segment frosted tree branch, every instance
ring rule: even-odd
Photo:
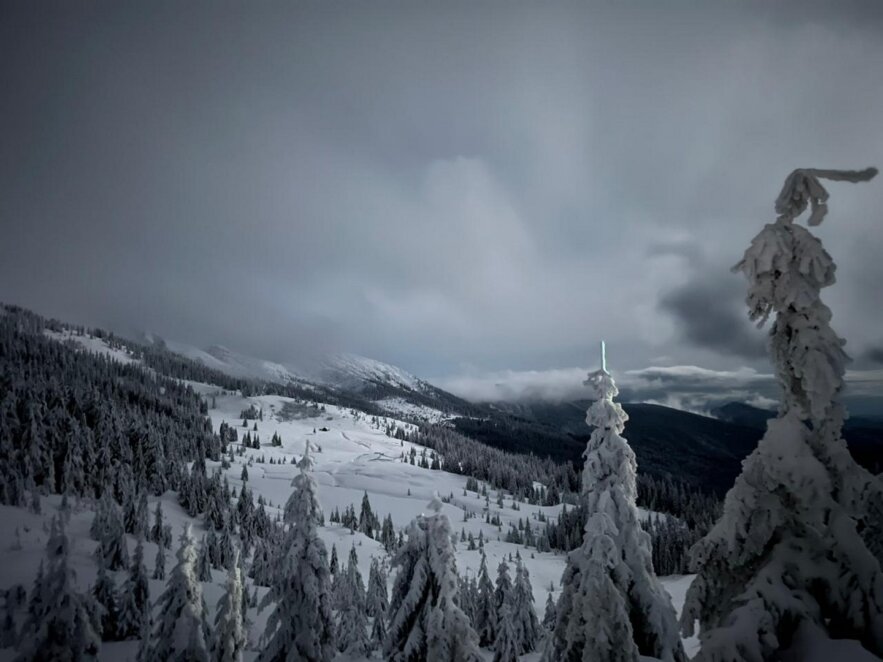
[[[807,206],[811,206],[811,214],[807,225],[815,226],[821,223],[827,213],[827,205],[828,193],[819,181],[819,179],[857,183],[871,180],[879,171],[872,167],[861,170],[845,170],[811,169],[802,168],[794,170],[786,179],[783,187],[775,203],[775,210],[783,222],[791,222],[806,210]]]

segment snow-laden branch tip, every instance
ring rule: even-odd
[[[845,181],[855,183],[870,181],[878,172],[877,168],[870,167],[862,170],[838,170],[803,168],[796,169],[787,177],[780,193],[775,202],[775,210],[779,216],[779,220],[790,222],[802,214],[809,204],[812,210],[807,225],[814,226],[820,224],[828,211],[826,203],[829,195],[818,179],[827,179],[833,181]]]

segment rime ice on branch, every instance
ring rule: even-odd
[[[582,546],[571,552],[562,580],[563,589],[557,607],[557,620],[544,655],[547,661],[576,660],[636,661],[641,654],[669,662],[685,660],[673,609],[669,598],[652,569],[650,537],[641,527],[638,518],[635,455],[621,434],[628,418],[621,406],[612,400],[618,393],[614,380],[607,371],[604,343],[601,347],[601,369],[590,374],[585,384],[591,387],[595,400],[587,411],[586,423],[594,428],[586,449],[582,485],[582,496],[588,515]]]
[[[831,637],[856,639],[878,654],[883,654],[883,579],[880,562],[883,498],[880,480],[855,464],[840,434],[846,412],[838,399],[848,358],[843,349],[844,341],[830,328],[831,312],[820,300],[820,290],[834,283],[835,264],[818,239],[794,220],[810,206],[809,225],[819,225],[827,211],[827,193],[818,178],[855,182],[868,181],[877,171],[834,171],[801,169],[790,174],[775,204],[778,219],[762,229],[733,270],[744,274],[749,282],[747,301],[750,318],[761,325],[772,315],[776,315],[770,334],[770,349],[781,392],[780,410],[754,452],[744,462],[743,471],[727,495],[722,520],[691,550],[691,562],[698,575],[689,590],[681,622],[686,635],[692,634],[696,620],[700,621],[702,649],[698,659],[710,661],[768,659],[810,629]]]

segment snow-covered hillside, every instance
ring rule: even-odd
[[[122,347],[113,347],[106,340],[87,333],[78,333],[66,328],[59,331],[47,329],[43,332],[46,336],[54,340],[71,345],[81,350],[106,357],[124,364],[133,363],[137,361],[128,350]]]
[[[479,482],[477,490],[467,488],[468,477],[410,463],[409,457],[431,456],[432,450],[388,435],[389,429],[413,430],[413,424],[396,418],[377,417],[352,409],[272,395],[247,397],[212,384],[192,382],[188,384],[206,400],[213,430],[225,423],[237,429],[240,443],[233,443],[232,463],[225,468],[221,462],[206,462],[209,475],[218,469],[235,493],[247,483],[255,498],[265,500],[268,514],[275,519],[291,492],[291,483],[298,470],[294,461],[300,458],[309,440],[314,449],[315,471],[325,523],[318,531],[329,549],[336,547],[339,558],[344,559],[354,547],[362,575],[367,578],[372,558],[390,560],[381,543],[359,532],[330,521],[330,513],[352,507],[358,512],[365,494],[379,519],[390,516],[397,532],[403,530],[413,518],[424,511],[435,494],[443,498],[442,512],[447,515],[457,536],[456,561],[460,576],[475,577],[480,568],[481,552],[464,541],[481,539],[492,577],[501,561],[520,554],[529,573],[536,609],[540,618],[550,589],[557,598],[565,557],[561,552],[543,552],[504,540],[507,530],[521,521],[540,531],[542,518],[555,519],[562,506],[540,506],[518,501]],[[6,543],[0,551],[0,590],[20,585],[29,591],[44,555],[50,520],[61,508],[61,497],[53,495],[39,498],[39,512],[0,505]],[[97,505],[90,499],[73,499],[67,529],[71,542],[71,561],[78,589],[88,591],[96,579],[95,542],[88,533]],[[202,517],[192,518],[182,509],[173,491],[148,499],[150,513],[160,501],[175,542],[186,523],[191,525],[198,541],[209,531]],[[112,347],[100,337],[50,334],[54,340],[73,340],[80,348],[124,362],[133,360],[125,351]],[[250,622],[248,659],[254,659],[270,612],[252,608],[247,612]],[[201,583],[211,621],[223,591],[224,573],[214,569],[211,581]],[[138,641],[106,642],[101,649],[103,660],[134,660]],[[676,602],[681,600],[690,578],[673,577],[663,580]],[[146,541],[143,552],[148,576],[152,575],[158,546]],[[153,601],[162,593],[164,580],[151,579],[150,591]],[[245,435],[260,438],[261,448],[245,448],[241,443]],[[242,421],[242,412],[253,407],[259,413],[258,420]],[[0,661],[14,658],[13,649],[0,650]],[[123,570],[109,573],[121,585],[127,573]],[[135,550],[136,538],[126,535],[130,555]],[[250,596],[255,590],[250,578],[246,585]],[[259,585],[257,595],[260,599],[268,589]],[[281,439],[281,446],[269,445],[273,438]],[[174,563],[172,551],[167,553],[167,562]]]
[[[258,434],[263,444],[260,449],[249,449],[222,473],[233,488],[240,491],[244,466],[250,490],[267,500],[269,513],[275,517],[288,498],[297,468],[291,461],[300,457],[308,439],[314,447],[315,475],[327,524],[319,532],[329,549],[335,545],[342,559],[355,546],[362,574],[367,578],[372,557],[388,559],[381,543],[341,525],[328,522],[329,513],[352,506],[357,510],[366,492],[374,510],[381,518],[390,515],[398,531],[423,511],[436,493],[445,499],[443,509],[456,533],[482,537],[492,575],[500,561],[520,553],[530,573],[535,601],[540,617],[550,586],[557,598],[565,557],[562,553],[543,553],[501,540],[511,524],[525,518],[538,527],[537,514],[555,518],[561,506],[545,507],[513,502],[509,497],[499,509],[491,498],[492,514],[500,515],[501,527],[484,523],[485,498],[466,488],[467,477],[424,468],[405,462],[413,447],[419,456],[427,449],[386,436],[387,425],[409,426],[394,419],[377,418],[319,403],[315,412],[287,418],[282,411],[293,400],[276,396],[242,397],[209,384],[190,384],[216,406],[208,411],[215,429],[223,422],[240,426],[240,433]],[[59,507],[60,497],[44,497],[41,515],[3,505],[0,516],[13,534],[0,552],[0,590],[22,583],[28,589],[42,560],[49,520]],[[88,535],[94,504],[77,501],[69,528],[78,586],[85,591],[94,582],[96,570],[93,554],[96,544]],[[160,498],[150,498],[150,512],[160,500],[167,519],[173,525],[175,541],[185,523],[191,523],[198,540],[208,530],[202,521],[188,517],[171,492]],[[480,552],[458,541],[456,555],[459,573],[473,577],[479,570]],[[105,643],[102,660],[134,660],[136,642]],[[224,573],[215,570],[212,583],[205,583],[203,589],[211,613],[222,593]],[[263,631],[269,611],[261,613],[251,611],[250,641],[255,644]],[[682,599],[688,579],[674,577],[663,580],[676,601]],[[251,405],[263,411],[263,421],[248,421],[248,427],[241,427],[240,413]],[[148,573],[152,573],[156,544],[145,543],[145,555]],[[159,596],[163,582],[151,580],[151,596]],[[275,433],[283,439],[281,448],[266,445]],[[0,660],[13,659],[11,650],[0,651]],[[135,539],[128,535],[130,552],[134,551]],[[220,468],[220,463],[208,463],[209,471]],[[259,598],[268,589],[258,587]]]
[[[301,388],[317,390],[322,388],[349,393],[372,401],[381,409],[392,415],[423,423],[437,423],[459,415],[468,415],[468,404],[399,367],[373,359],[348,353],[333,354],[302,361],[298,364],[281,363],[251,356],[217,345],[202,349],[183,343],[163,340],[150,336],[151,343],[160,343],[168,350],[231,376],[283,384],[294,384]]]
[[[329,385],[355,390],[371,385],[378,385],[422,392],[430,391],[433,387],[426,382],[398,367],[376,360],[352,354],[341,353],[324,357],[313,373],[316,379]]]
[[[305,384],[306,380],[289,367],[282,364],[241,354],[221,345],[213,345],[203,350],[183,343],[167,342],[166,347],[171,351],[203,364],[207,367],[218,370],[232,376],[280,383],[285,384],[290,382]]]

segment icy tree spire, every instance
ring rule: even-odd
[[[794,221],[810,205],[809,225],[819,225],[827,211],[827,194],[818,179],[858,182],[872,179],[877,170],[839,171],[800,169],[790,174],[775,204],[778,220],[763,227],[734,269],[747,277],[749,317],[761,325],[772,315],[776,316],[770,332],[770,349],[781,392],[779,413],[754,451],[743,463],[743,470],[726,498],[723,516],[705,538],[691,550],[691,564],[699,574],[689,590],[681,620],[685,633],[692,634],[696,620],[700,620],[701,660],[768,659],[802,633],[813,630],[832,637],[857,639],[877,654],[883,654],[883,576],[879,559],[872,550],[880,543],[883,526],[883,488],[880,481],[853,461],[840,434],[846,412],[838,399],[848,358],[843,349],[844,341],[830,328],[831,312],[820,300],[820,290],[834,283],[835,264],[818,239]]]
[[[629,416],[613,399],[619,392],[607,369],[605,344],[601,342],[601,368],[589,374],[585,384],[590,387],[595,400],[587,410],[586,423],[594,428],[584,454],[585,462],[582,478],[582,498],[588,514],[582,545],[571,553],[562,579],[563,589],[559,599],[556,623],[543,656],[547,661],[594,659],[636,661],[639,654],[670,662],[685,660],[674,611],[669,598],[653,571],[650,537],[640,526],[637,509],[636,460],[633,451],[621,435]]]

